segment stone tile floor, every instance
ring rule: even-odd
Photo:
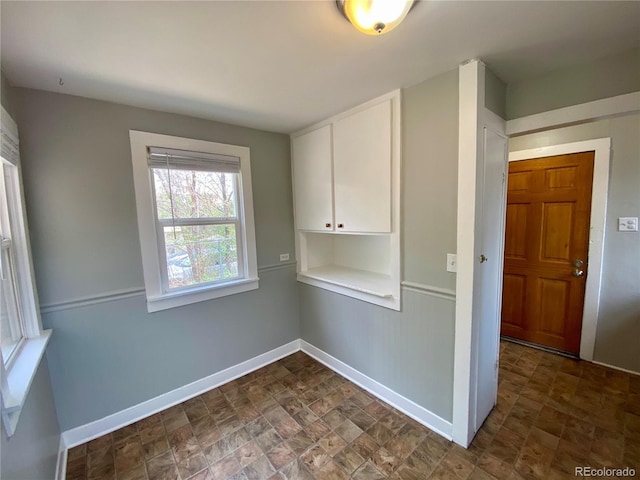
[[[547,479],[574,478],[574,467],[633,467],[640,475],[640,377],[503,341],[501,347],[498,404],[466,451],[398,412],[306,355],[299,352],[209,392],[88,443],[68,450],[67,480],[94,479],[143,480],[286,480],[382,479],[405,480],[440,479]]]

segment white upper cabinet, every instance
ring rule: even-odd
[[[368,233],[387,233],[391,230],[391,101],[387,99],[380,103],[336,121],[333,125],[333,151],[335,218],[336,231]]]
[[[400,91],[396,90],[317,124],[291,136],[294,201],[295,208],[297,276],[298,281],[394,310],[401,309],[400,166]]]
[[[331,125],[327,125],[310,132],[293,138],[292,143],[293,183],[296,214],[296,227],[301,230],[320,231],[333,231],[332,164],[331,135]]]
[[[341,116],[335,121],[292,138],[293,178],[297,229],[308,231],[329,231],[349,233],[391,233],[392,226],[392,99],[387,98],[365,109]]]

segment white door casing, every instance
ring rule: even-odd
[[[593,361],[600,297],[604,251],[606,210],[608,191],[610,155],[611,151],[611,138],[596,139],[511,152],[509,156],[509,162],[589,151],[594,151],[594,171],[592,189],[588,260],[589,258],[589,269],[586,281],[580,349],[580,359]]]
[[[454,378],[453,440],[464,447],[468,446],[486,417],[495,404],[497,396],[497,380],[496,371],[498,359],[502,274],[502,254],[504,242],[505,176],[507,164],[505,122],[484,107],[484,89],[485,67],[482,62],[475,60],[460,66],[459,89],[459,148],[458,173],[457,261]]]
[[[475,223],[476,200],[475,195],[476,161],[478,149],[478,111],[484,106],[484,75],[480,74],[484,67],[481,62],[473,61],[460,66],[459,128],[457,251],[458,269],[456,288],[456,306],[454,362],[453,441],[467,447],[473,438],[470,415],[472,399],[476,398],[471,386],[476,385],[476,373],[472,359],[476,354],[471,351],[474,324],[472,320],[473,298]],[[611,148],[610,138],[606,138],[511,153],[510,160],[556,155],[581,151],[595,151],[595,157],[589,253],[591,278],[587,280],[580,357],[586,360],[593,359],[602,269],[607,194]],[[638,112],[640,92],[629,94],[568,107],[507,121],[506,128],[509,136],[516,136]],[[501,232],[501,242],[504,243],[504,224]]]

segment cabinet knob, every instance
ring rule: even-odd
[[[344,228],[344,226],[341,222],[339,225],[338,223],[338,228]]]
[[[331,227],[331,223],[326,223],[325,226],[326,228],[330,228]]]

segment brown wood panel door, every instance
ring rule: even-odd
[[[501,334],[575,354],[579,354],[586,277],[588,273],[588,248],[594,152],[572,154],[510,162],[508,179]]]

